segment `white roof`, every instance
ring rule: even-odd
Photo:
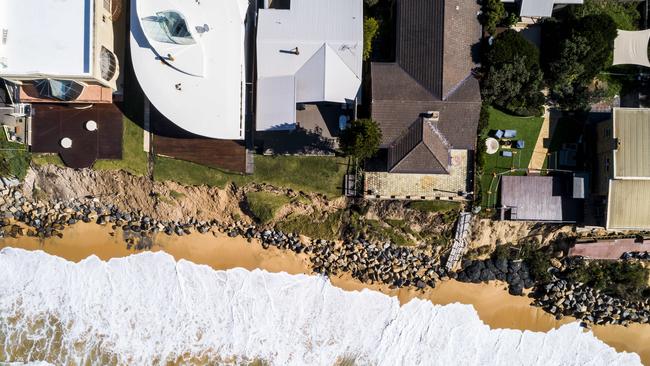
[[[614,44],[614,56],[613,65],[626,64],[632,64],[650,67],[650,62],[648,59],[648,45],[650,38],[650,30],[632,31],[618,30],[618,34]]]
[[[295,124],[295,104],[311,102],[335,102],[342,103],[355,99],[361,84],[363,44],[363,5],[361,0],[291,0],[291,9],[260,9],[258,18],[257,55],[258,82],[257,89],[257,130],[266,130],[292,128]]]
[[[131,0],[131,56],[136,76],[148,99],[165,117],[180,127],[194,134],[212,138],[239,140],[244,139],[245,52],[244,47],[245,29],[244,22],[248,5],[248,0],[197,1],[193,0]],[[143,31],[143,19],[167,11],[173,11],[183,15],[195,44],[176,44],[157,41]],[[199,34],[197,28],[203,28],[206,24],[209,30]]]
[[[0,38],[0,75],[33,75],[37,74],[69,76],[80,76],[89,75],[92,70],[93,10],[94,0],[0,0]]]
[[[551,17],[554,5],[567,4],[582,4],[584,0],[522,0],[520,12],[520,16],[533,17]]]

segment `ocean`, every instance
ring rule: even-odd
[[[30,362],[59,365],[244,364],[256,360],[272,365],[334,365],[337,361],[353,359],[358,365],[641,365],[640,357],[634,353],[618,353],[573,322],[546,333],[503,329],[491,329],[481,321],[472,306],[459,304],[441,306],[416,298],[401,307],[398,299],[371,290],[345,291],[334,286],[324,277],[239,269],[220,271],[184,260],[177,261],[165,252],[145,253],[105,261],[93,256],[76,263],[39,251],[5,248],[0,251],[0,362]]]

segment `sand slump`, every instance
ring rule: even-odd
[[[166,253],[145,253],[104,262],[95,256],[75,263],[38,251],[5,248],[0,254],[0,328],[4,342],[0,351],[3,361],[46,361],[56,364],[71,363],[146,364],[190,358],[208,363],[232,357],[261,358],[275,365],[330,365],[343,355],[355,355],[359,364],[398,365],[439,364],[443,365],[464,364],[540,365],[559,364],[626,365],[641,364],[637,354],[617,352],[574,323],[546,333],[512,330],[492,330],[480,320],[472,306],[456,304],[440,306],[416,298],[400,308],[399,300],[374,291],[347,292],[333,286],[322,277],[239,269],[220,271],[183,260],[177,262]]]

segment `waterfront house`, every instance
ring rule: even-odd
[[[0,77],[5,80],[11,104],[30,103],[112,103],[112,93],[117,89],[119,70],[118,60],[114,52],[113,20],[118,17],[121,9],[120,5],[109,0],[21,0],[0,2]]]
[[[151,105],[167,119],[185,131],[199,136],[218,139],[245,140],[245,107],[246,103],[245,72],[245,22],[248,6],[248,0],[201,1],[131,0],[130,41],[131,58],[136,77]]]
[[[642,108],[613,108],[612,119],[599,123],[596,127],[596,156],[594,168],[596,204],[600,203],[600,208],[602,223],[610,230],[650,230],[650,109]]]
[[[362,79],[363,33],[363,4],[361,0],[312,0],[270,1],[266,0],[264,8],[259,9],[257,40],[256,131],[268,131],[293,130],[298,127],[323,130],[328,137],[335,135],[354,116]]]
[[[473,76],[473,69],[478,66],[478,45],[481,38],[481,26],[477,18],[480,6],[473,0],[398,0],[396,6],[396,41],[394,62],[372,62],[371,67],[371,118],[379,124],[383,134],[380,153],[370,172],[366,173],[366,197],[425,199],[464,199],[471,190],[472,158],[476,142],[481,100],[478,80]]]

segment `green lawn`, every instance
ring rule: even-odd
[[[159,181],[170,180],[189,185],[205,185],[224,187],[230,182],[241,185],[253,182],[260,183],[267,183],[275,186],[290,188],[297,191],[321,193],[330,196],[339,196],[346,168],[346,159],[336,157],[313,157],[279,156],[272,157],[255,155],[255,173],[251,175],[244,175],[207,167],[190,162],[163,157],[157,157],[154,170],[154,178]]]
[[[99,170],[124,170],[136,175],[143,176],[147,174],[147,153],[143,150],[144,132],[142,128],[124,116],[123,127],[123,148],[121,160],[99,160],[94,164],[93,168]]]
[[[410,202],[408,206],[409,208],[424,212],[445,212],[454,210],[458,210],[460,207],[460,203],[458,202],[438,200],[424,200],[422,201],[414,201]]]
[[[32,153],[32,162],[38,165],[47,165],[49,164],[63,167],[65,165],[58,154],[38,153]]]
[[[277,213],[282,207],[290,202],[289,198],[285,196],[267,192],[250,192],[246,194],[248,206],[252,214],[263,224],[267,223],[273,219]]]
[[[307,236],[311,238],[316,238],[330,240],[335,240],[340,238],[340,233],[343,220],[344,211],[340,210],[333,213],[325,214],[320,214],[316,213],[312,215],[295,215],[287,217],[277,224],[276,228],[286,233],[296,233]]]
[[[22,180],[25,176],[30,163],[30,155],[25,145],[8,141],[3,130],[0,127],[0,176],[15,176]]]
[[[491,207],[495,205],[496,201],[496,178],[492,179],[495,173],[501,173],[513,169],[526,169],[530,161],[541,127],[543,121],[543,117],[522,117],[512,116],[490,107],[489,111],[490,115],[488,126],[486,130],[482,132],[478,143],[483,145],[486,138],[495,130],[499,129],[503,130],[508,129],[513,129],[518,131],[515,140],[525,140],[525,148],[520,150],[516,149],[510,150],[516,153],[511,157],[505,157],[501,156],[501,150],[497,153],[492,155],[488,155],[482,152],[483,166],[483,174],[480,181],[480,186],[482,194],[482,207]],[[511,174],[516,175],[525,174],[522,170]]]

